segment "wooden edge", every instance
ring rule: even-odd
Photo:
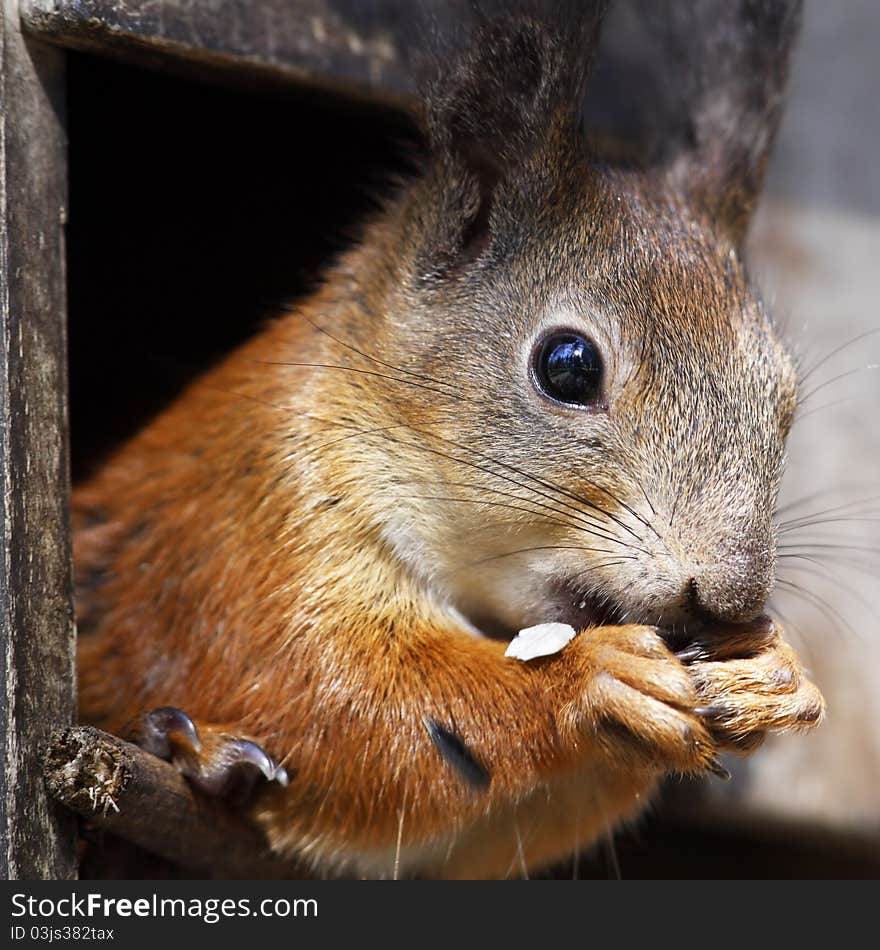
[[[53,730],[74,722],[76,708],[68,498],[65,241],[64,234],[67,200],[64,56],[52,46],[25,38],[19,28],[17,0],[5,0],[0,10],[0,497],[0,850],[0,877],[11,879],[64,879],[76,875],[75,822],[47,796],[38,759],[39,749]]]
[[[22,27],[29,33],[55,45],[124,60],[145,66],[201,78],[236,77],[238,81],[310,87],[324,92],[404,110],[415,107],[415,82],[407,63],[406,19],[399,16],[394,4],[379,5],[369,18],[357,10],[357,0],[329,3],[324,0],[302,0],[294,5],[282,0],[266,5],[260,17],[242,16],[238,4],[225,14],[207,0],[193,0],[184,6],[164,5],[160,18],[151,5],[131,0],[78,0],[22,0]]]

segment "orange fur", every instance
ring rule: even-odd
[[[80,639],[81,701],[84,718],[117,732],[144,710],[173,703],[195,717],[203,736],[217,730],[255,738],[285,763],[292,776],[290,788],[267,791],[254,808],[276,848],[321,868],[390,875],[400,835],[402,871],[443,876],[493,876],[520,872],[518,834],[527,868],[561,857],[642,806],[662,773],[701,773],[717,754],[717,742],[693,707],[722,699],[736,709],[741,688],[750,701],[738,714],[746,732],[784,725],[765,698],[797,699],[798,672],[788,650],[762,640],[757,658],[740,660],[744,681],[735,680],[731,662],[699,663],[696,680],[649,626],[602,627],[584,630],[560,655],[526,664],[503,656],[504,644],[465,631],[390,551],[368,519],[367,479],[371,468],[385,463],[344,428],[366,391],[358,376],[351,382],[277,363],[286,352],[327,362],[326,338],[299,316],[282,319],[191,389],[75,494],[79,573],[96,564],[111,572],[95,590],[80,594],[81,615],[101,618]],[[473,791],[439,756],[422,725],[426,714],[450,725],[493,773],[489,792]],[[764,675],[780,649],[792,677],[776,684]],[[312,305],[323,313],[331,286]],[[766,685],[758,696],[748,673]],[[804,721],[794,703],[790,719]]]

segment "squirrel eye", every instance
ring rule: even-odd
[[[533,357],[533,371],[535,383],[543,394],[556,401],[572,406],[595,406],[600,403],[603,369],[602,361],[597,348],[589,339],[573,332],[554,332],[544,338],[535,349]]]

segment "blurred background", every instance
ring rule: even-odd
[[[394,173],[408,168],[420,145],[412,120],[411,23],[416,6],[453,19],[468,4],[393,0],[276,0],[218,5],[205,1],[166,5],[158,21],[151,3],[81,0],[30,21],[33,31],[69,49],[70,220],[68,225],[73,468],[78,478],[113,444],[133,431],[203,367],[253,331],[270,311],[309,289],[334,253],[345,246]],[[772,604],[827,698],[828,723],[809,736],[770,740],[751,760],[729,762],[735,781],[671,785],[651,815],[556,876],[777,877],[880,877],[880,434],[880,348],[880,188],[876,157],[880,147],[880,4],[870,0],[833,4],[806,0],[803,34],[794,58],[789,100],[749,247],[750,268],[802,361],[805,398],[792,437],[780,512],[780,582]],[[634,0],[622,0],[613,8],[602,43],[607,57],[627,66],[616,94],[624,101],[640,101],[651,85],[638,67],[639,35],[633,19]]]

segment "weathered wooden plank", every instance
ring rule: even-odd
[[[416,13],[443,22],[464,6],[459,0],[360,0],[272,0],[226,0],[222,5],[210,0],[23,0],[22,9],[26,28],[57,44],[164,65],[184,61],[191,67],[215,67],[316,86],[350,96],[380,100],[392,105],[410,102],[415,86],[407,55],[413,41]]]
[[[75,876],[73,818],[53,804],[46,793],[41,770],[41,748],[53,730],[70,723],[75,715],[74,653],[69,536],[67,525],[68,476],[65,341],[65,289],[63,227],[66,199],[63,56],[55,49],[25,40],[20,32],[17,0],[5,0],[0,17],[0,498],[0,673],[3,727],[0,736],[0,873],[9,878],[61,878]]]

